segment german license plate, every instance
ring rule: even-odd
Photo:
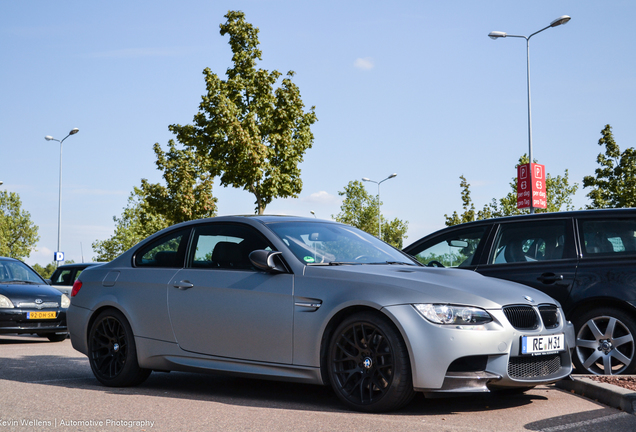
[[[27,319],[54,319],[58,316],[56,311],[39,311],[37,312],[27,312]]]
[[[523,336],[522,339],[521,354],[540,354],[557,352],[564,350],[564,334],[556,334],[554,335],[530,336]]]

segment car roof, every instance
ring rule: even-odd
[[[554,212],[546,212],[530,214],[506,216],[478,220],[450,226],[438,229],[414,241],[414,242],[403,248],[403,250],[407,250],[443,232],[465,227],[486,225],[490,225],[495,223],[516,221],[521,220],[548,219],[561,218],[598,217],[603,217],[609,215],[636,215],[636,208],[613,208],[611,209],[584,209],[568,211]]]
[[[95,262],[91,262],[87,263],[74,263],[62,265],[58,266],[57,269],[78,268],[86,268],[86,267],[100,264],[104,264],[103,263]]]

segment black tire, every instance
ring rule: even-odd
[[[105,386],[116,387],[121,387],[138,385],[147,379],[152,370],[140,368],[138,362],[134,337],[130,325],[122,313],[114,309],[101,312],[93,323],[88,336],[89,360],[91,368],[96,379]]]
[[[331,339],[328,351],[328,374],[331,385],[339,398],[351,409],[366,412],[384,412],[401,408],[409,402],[414,396],[410,363],[407,348],[400,334],[388,319],[378,313],[362,312],[346,318],[336,329]]]
[[[65,340],[68,336],[68,334],[60,334],[50,333],[52,334],[47,334],[43,336],[47,337],[50,342],[60,342]]]
[[[573,359],[577,372],[587,374],[606,375],[633,374],[636,370],[636,321],[630,316],[621,310],[612,308],[602,308],[587,312],[575,318],[574,322],[576,334],[576,344]]]

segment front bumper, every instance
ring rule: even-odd
[[[67,333],[66,309],[41,309],[43,310],[14,308],[12,309],[0,309],[0,334],[33,334],[56,333]],[[56,319],[27,319],[27,312],[48,312],[50,311],[56,311]]]
[[[494,388],[530,387],[556,381],[568,376],[572,371],[571,352],[575,343],[574,329],[572,323],[566,322],[561,309],[559,313],[561,318],[559,327],[547,329],[542,326],[535,330],[527,331],[514,329],[506,318],[502,310],[488,310],[495,320],[491,323],[481,326],[479,330],[464,327],[433,324],[425,319],[410,305],[387,307],[384,311],[391,316],[403,335],[410,355],[414,390],[426,393],[484,392]],[[565,334],[565,349],[559,352],[536,356],[521,355],[521,336],[551,335],[560,333]]]

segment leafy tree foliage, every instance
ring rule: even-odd
[[[344,191],[339,191],[338,194],[345,197],[341,206],[341,212],[336,216],[331,215],[336,221],[353,226],[377,237],[378,235],[378,197],[370,195],[366,190],[362,182],[356,180],[349,182]],[[392,245],[397,248],[401,249],[403,244],[403,240],[407,238],[406,233],[408,229],[408,222],[404,222],[396,218],[392,221],[387,221],[382,216],[382,240]]]
[[[163,175],[166,185],[148,183],[147,179],[142,179],[140,188],[135,187],[129,198],[128,203],[121,216],[112,218],[116,224],[115,233],[109,239],[102,241],[97,240],[91,245],[97,253],[96,261],[110,261],[148,236],[171,225],[185,221],[215,216],[217,198],[212,197],[212,176],[198,166],[195,153],[190,149],[177,149],[175,143],[170,139],[168,152],[164,152],[158,143],[154,144],[154,151],[157,158],[156,163],[158,169],[163,171]]]
[[[445,225],[450,226],[475,220],[481,220],[496,217],[525,214],[529,214],[529,209],[517,209],[517,179],[515,176],[510,183],[511,191],[505,196],[498,200],[493,198],[491,202],[475,213],[475,207],[470,197],[470,192],[469,185],[462,174],[460,185],[462,189],[463,212],[460,216],[456,211],[450,217],[445,214]],[[555,178],[548,173],[546,177],[546,185],[547,205],[547,209],[535,209],[536,213],[562,211],[566,210],[569,211],[574,209],[572,202],[572,198],[578,189],[577,182],[570,186],[569,175],[569,171],[566,169],[563,176],[557,175]],[[518,165],[528,164],[528,156],[525,154],[520,157]]]
[[[175,133],[179,142],[196,150],[201,164],[207,169],[212,177],[220,175],[220,185],[242,188],[255,196],[256,211],[261,215],[272,200],[278,197],[297,197],[302,189],[299,166],[307,149],[311,148],[314,138],[310,128],[317,120],[313,107],[306,113],[298,88],[292,81],[294,71],[289,71],[278,88],[273,89],[282,74],[276,70],[270,71],[255,68],[257,60],[262,60],[258,37],[259,30],[245,20],[244,14],[239,11],[229,11],[225,16],[228,20],[219,26],[221,35],[229,35],[229,41],[233,54],[233,66],[226,71],[227,79],[223,81],[207,67],[204,71],[207,93],[203,97],[192,125],[171,125],[170,130]]]
[[[31,221],[30,213],[21,208],[22,204],[19,195],[13,192],[1,191],[0,194],[0,256],[22,259],[29,257],[39,240],[38,231],[38,226]]]
[[[599,146],[605,146],[605,153],[598,154],[597,161],[600,167],[595,170],[595,176],[585,176],[583,180],[583,187],[593,189],[586,195],[593,201],[587,208],[611,208],[636,207],[636,150],[631,147],[622,152],[613,137],[611,127],[608,123],[601,132],[602,137],[598,142]]]
[[[32,267],[41,277],[45,279],[49,279],[52,275],[56,268],[55,262],[51,262],[53,263],[49,263],[44,267],[38,264],[34,264]]]

